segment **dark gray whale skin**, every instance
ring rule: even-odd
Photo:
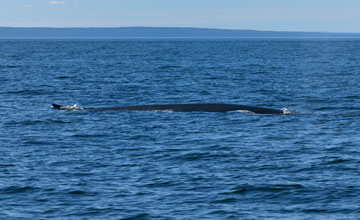
[[[148,105],[126,106],[117,107],[97,108],[82,108],[77,110],[101,111],[110,110],[119,111],[117,110],[128,111],[160,111],[183,112],[220,112],[243,111],[247,111],[252,113],[263,114],[284,114],[283,110],[274,109],[268,108],[257,107],[244,105],[228,104],[213,104],[210,103],[206,104],[178,104],[156,105]],[[61,110],[62,109],[66,110],[66,108],[60,105],[52,104],[53,108]]]

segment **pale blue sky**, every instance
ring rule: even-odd
[[[241,29],[268,30],[303,31],[356,32],[360,32],[360,0],[0,0],[0,26],[33,27],[127,27],[131,26],[170,27],[195,27]]]

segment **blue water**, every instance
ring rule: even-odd
[[[115,39],[11,40],[1,39],[0,47],[0,219],[217,219],[359,219],[360,211],[360,39],[138,39]],[[285,108],[296,113],[289,115],[263,115],[239,113],[208,113],[194,112],[180,113],[121,111],[59,111],[51,108],[52,103],[67,105],[77,104],[81,107],[105,107],[144,104],[201,103],[223,103],[249,105],[281,109]]]

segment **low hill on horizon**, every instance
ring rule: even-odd
[[[347,33],[325,32],[277,31],[240,30],[229,29],[197,28],[167,27],[98,27],[80,28],[76,27],[72,28],[33,27],[0,27],[0,38],[360,38],[360,33]]]

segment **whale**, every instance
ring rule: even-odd
[[[52,108],[60,110],[76,110],[99,111],[141,111],[164,112],[223,112],[221,113],[230,112],[241,112],[245,113],[268,114],[289,114],[289,111],[286,109],[276,109],[244,105],[232,104],[207,103],[206,103],[199,103],[195,104],[175,104],[153,105],[138,105],[130,106],[110,107],[88,108],[80,108],[76,105],[72,106],[64,106],[56,104],[52,104]]]

